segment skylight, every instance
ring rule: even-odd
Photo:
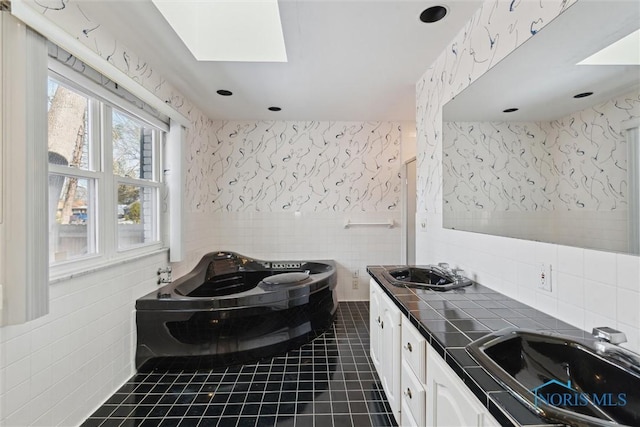
[[[198,61],[278,62],[287,62],[284,39],[277,0],[151,0],[155,6]]]
[[[638,30],[619,40],[606,47],[578,63],[578,65],[640,65],[640,28]]]

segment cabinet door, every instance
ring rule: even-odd
[[[380,336],[381,332],[380,325],[381,321],[380,300],[380,294],[381,290],[376,282],[372,278],[370,281],[370,354],[373,363],[377,371],[380,372]]]
[[[381,378],[383,387],[390,405],[397,420],[400,410],[401,401],[400,396],[401,358],[401,334],[400,325],[402,316],[400,311],[394,303],[385,295],[381,295],[381,306],[382,313],[380,326],[381,330],[380,341],[379,345],[380,351]]]
[[[436,427],[483,426],[499,425],[486,409],[477,399],[462,381],[438,354],[432,348],[428,348],[427,376],[429,394],[427,400],[427,425]]]

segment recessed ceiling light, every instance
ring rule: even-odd
[[[593,95],[593,92],[585,92],[574,95],[573,97],[577,99],[587,97]]]
[[[268,107],[268,110],[271,111],[276,112],[281,111],[281,108],[279,107],[271,106],[273,107]]]
[[[509,108],[502,111],[505,113],[509,113],[514,112],[520,110],[517,108]]]
[[[233,93],[231,91],[223,89],[219,89],[221,90],[217,90],[217,94],[221,95],[222,96],[231,96]]]
[[[442,6],[434,6],[426,9],[421,13],[419,18],[421,22],[428,23],[433,23],[439,21],[445,17],[447,13],[447,9]]]

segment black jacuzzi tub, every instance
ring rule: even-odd
[[[204,256],[190,273],[136,301],[137,344],[136,353],[136,367],[141,371],[185,365],[202,367],[235,365],[254,361],[298,347],[328,329],[332,324],[337,308],[335,288],[337,283],[334,261],[266,261],[249,258],[233,252],[213,252]]]

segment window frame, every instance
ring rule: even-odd
[[[154,117],[84,76],[80,73],[49,57],[47,78],[52,79],[88,98],[88,122],[87,131],[89,135],[89,170],[66,166],[49,164],[48,176],[52,174],[91,180],[94,184],[93,206],[95,211],[95,253],[57,262],[49,259],[49,270],[51,281],[56,281],[81,273],[124,262],[128,260],[168,250],[165,226],[165,214],[161,201],[166,188],[162,166],[164,162],[163,152],[169,128],[167,124]],[[114,175],[113,168],[112,113],[114,109],[153,129],[153,179],[131,178]],[[154,188],[155,199],[153,203],[155,238],[153,242],[139,244],[121,249],[118,244],[118,199],[117,188],[120,183],[142,187]]]

